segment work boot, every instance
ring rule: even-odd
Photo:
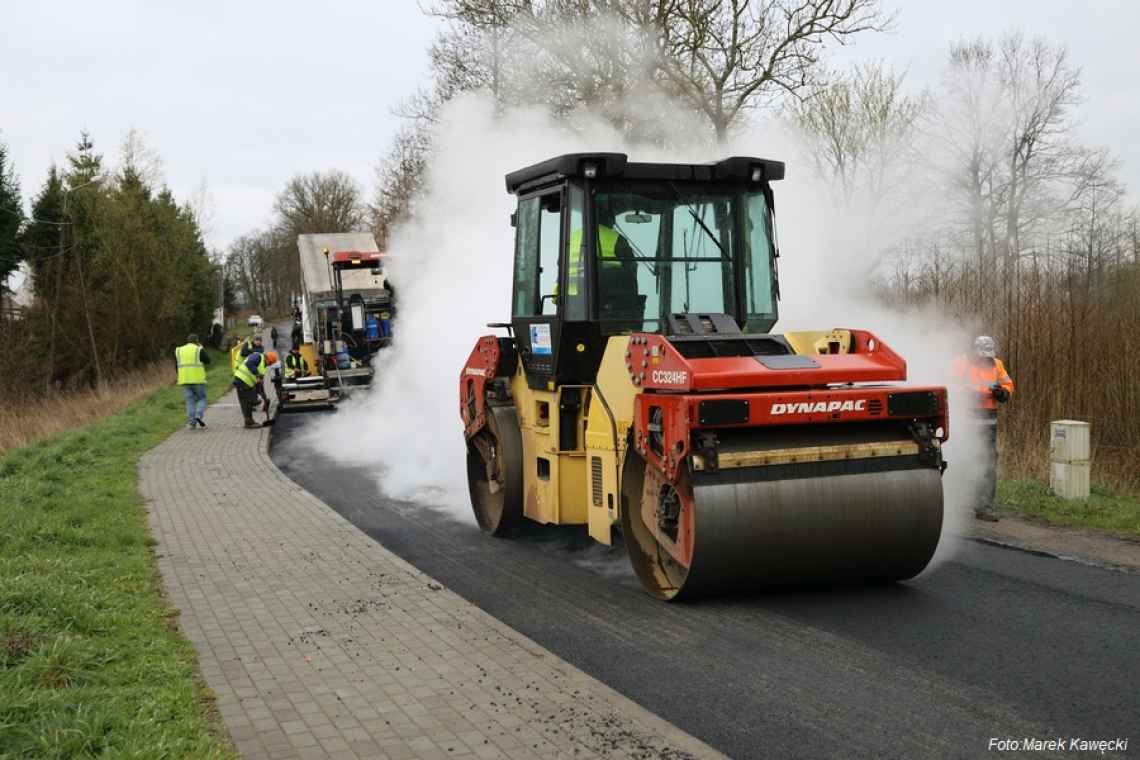
[[[196,418],[195,421],[199,427],[203,428],[201,429],[206,429],[207,425],[206,424],[203,420],[202,418]]]
[[[975,510],[975,518],[987,522],[998,522],[1000,518],[999,518],[995,510],[990,509],[988,510]]]

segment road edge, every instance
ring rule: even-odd
[[[448,590],[477,612],[490,626],[506,638],[515,640],[519,646],[537,657],[543,657],[568,674],[572,674],[576,682],[592,682],[599,696],[619,712],[625,713],[661,738],[696,757],[712,760],[730,760],[728,756],[617,691],[607,684],[560,657],[529,637],[506,624],[482,608],[466,599],[398,555],[345,519],[330,506],[292,479],[272,461],[271,452],[274,427],[270,425],[267,435],[259,437],[258,445],[273,468],[297,488],[345,523],[385,549],[393,564],[429,584]]]

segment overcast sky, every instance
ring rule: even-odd
[[[28,200],[37,192],[51,162],[62,162],[84,128],[107,158],[114,161],[125,130],[137,127],[163,159],[165,179],[179,197],[189,198],[205,180],[212,196],[214,215],[209,241],[218,248],[269,218],[273,196],[294,172],[336,168],[352,173],[371,194],[374,166],[400,123],[390,109],[428,77],[426,50],[439,22],[422,16],[417,0],[338,0],[332,3],[200,0],[193,2],[108,0],[6,3],[0,38],[0,139],[7,143]],[[1080,136],[1089,144],[1109,146],[1123,163],[1122,174],[1135,198],[1140,187],[1140,58],[1134,36],[1140,25],[1140,2],[1013,0],[895,0],[902,12],[897,33],[862,37],[855,46],[838,54],[837,62],[880,58],[909,71],[908,83],[915,88],[937,82],[949,40],[1015,28],[1068,43],[1074,62],[1083,68],[1085,103]]]

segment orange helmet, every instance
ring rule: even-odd
[[[266,360],[268,364],[276,364],[278,361],[278,356],[276,352],[271,350],[266,355]]]

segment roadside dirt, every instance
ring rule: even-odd
[[[1140,573],[1140,540],[1125,538],[1101,531],[1089,529],[1051,526],[1026,516],[1002,513],[1000,521],[994,524],[974,520],[965,534],[970,537],[1054,555],[1067,559],[1073,559]]]

